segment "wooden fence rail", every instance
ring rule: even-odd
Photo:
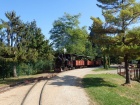
[[[130,77],[133,81],[134,80],[140,81],[140,68],[133,67],[129,67],[129,73],[130,71],[129,75],[130,73]],[[122,66],[118,66],[117,73],[120,75],[125,77],[126,75],[125,68]]]

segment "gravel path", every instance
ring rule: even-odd
[[[40,94],[43,86],[44,85],[46,81],[41,81],[36,84],[38,85],[35,85],[35,86],[30,92],[25,100],[24,104],[23,105],[39,105]],[[31,103],[32,103],[33,104],[31,104]]]
[[[100,73],[98,72],[92,72],[93,68],[85,68],[83,69],[78,69],[65,72],[63,72],[59,74],[55,77],[49,80],[45,86],[44,89],[42,97],[42,105],[94,105],[94,103],[90,101],[81,84],[81,77],[82,79],[84,75],[94,73]],[[1,94],[0,95],[0,105],[20,105],[24,97],[28,90],[31,86],[31,84],[29,85],[27,85],[10,90]],[[40,89],[44,83],[43,81],[39,83],[38,84],[34,89],[35,93],[30,95],[28,100],[26,101],[24,105],[38,105],[38,97],[40,97],[36,94],[39,94],[41,90]],[[114,71],[108,71],[104,73],[111,73],[109,72],[115,73],[117,72],[113,70]]]
[[[81,85],[80,81],[83,76],[87,74],[92,70],[94,69],[92,68],[87,68],[85,69],[78,69],[65,72],[61,73],[54,78],[50,80],[49,81],[45,87],[43,97],[43,105],[89,105],[91,104],[88,97],[87,96]]]
[[[117,72],[116,70],[96,72],[92,71],[94,69],[92,68],[87,68],[83,69],[78,69],[66,72],[64,72],[58,75],[54,78],[49,81],[46,86],[45,89],[43,97],[43,105],[95,105],[93,104],[95,103],[91,102],[80,83],[82,77],[86,75],[86,74],[90,74],[107,73],[116,74]]]
[[[20,105],[22,101],[22,100],[24,97],[29,88],[33,85],[31,83],[30,85],[26,85],[21,87],[15,88],[0,94],[0,105]]]

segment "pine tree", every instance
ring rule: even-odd
[[[19,25],[21,22],[20,18],[19,20],[20,17],[15,15],[17,14],[13,11],[11,12],[9,12],[5,13],[5,15],[8,19],[10,21],[5,22],[7,21],[2,20],[2,23],[4,27],[6,34],[5,33],[6,41],[4,43],[7,45],[6,48],[7,49],[5,54],[7,54],[3,57],[6,58],[6,61],[11,61],[14,63],[13,70],[13,74],[15,78],[17,76],[15,64],[16,60],[16,58],[14,55],[14,59],[12,56],[13,54],[15,55],[16,49],[14,47],[14,43],[16,43],[15,40],[16,42],[15,38],[16,40],[17,36],[16,30],[19,30]]]
[[[105,18],[105,23],[103,23],[97,18],[92,18],[95,23],[98,24],[95,26],[100,28],[96,28],[92,30],[96,31],[100,36],[100,37],[103,36],[104,38],[104,34],[109,38],[105,38],[104,42],[108,41],[109,44],[112,45],[110,49],[113,49],[110,51],[114,51],[116,55],[117,54],[123,55],[125,64],[126,76],[126,82],[124,83],[129,84],[130,82],[130,78],[128,66],[129,66],[128,63],[129,58],[131,57],[133,53],[130,53],[128,49],[131,49],[132,46],[130,46],[134,41],[136,39],[132,38],[128,38],[127,31],[129,27],[130,26],[138,22],[140,18],[140,3],[136,3],[136,1],[134,0],[96,0],[101,4],[97,4],[98,7],[102,9],[102,13]],[[107,36],[110,35],[110,37]],[[99,32],[100,29],[100,34]],[[102,27],[99,27],[100,26]]]

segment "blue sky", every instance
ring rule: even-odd
[[[49,31],[51,30],[53,22],[58,19],[58,18],[63,16],[65,12],[70,14],[73,15],[80,13],[81,13],[81,16],[79,20],[81,24],[79,25],[81,26],[85,26],[89,27],[92,23],[91,19],[90,18],[91,16],[103,18],[102,16],[101,9],[96,6],[97,2],[96,0],[2,0],[0,4],[0,18],[6,20],[7,20],[5,16],[5,12],[13,11],[13,9],[16,13],[18,17],[19,16],[21,17],[19,18],[25,22],[29,21],[30,22],[34,20],[36,20],[37,24],[37,26],[41,28],[42,29],[42,33],[45,35],[46,39],[49,39],[50,35],[49,36]]]
[[[36,20],[37,24],[37,26],[41,28],[42,29],[42,33],[45,35],[46,39],[49,39],[50,35],[49,36],[49,31],[51,30],[53,22],[64,15],[64,12],[74,15],[80,13],[81,13],[81,16],[79,20],[81,24],[79,25],[82,26],[87,26],[87,31],[89,26],[91,26],[92,22],[93,21],[89,18],[92,16],[97,17],[101,17],[99,18],[104,19],[102,15],[101,9],[96,6],[97,2],[97,0],[2,0],[0,4],[0,18],[6,20],[7,20],[5,16],[5,12],[9,12],[14,10],[16,12],[17,16],[20,16],[20,19],[24,21],[22,22],[28,22],[26,21],[32,22],[30,21]],[[135,0],[138,1],[140,2],[140,0]]]

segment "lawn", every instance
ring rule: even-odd
[[[112,67],[107,69],[105,69],[102,67],[98,68],[93,70],[96,71],[102,71],[113,70],[117,70],[117,68],[116,67]]]
[[[140,105],[140,83],[133,81],[131,83],[131,87],[130,85],[124,86],[120,85],[123,84],[125,81],[126,80],[122,77],[116,74],[90,74],[85,76],[82,82],[85,89],[92,101],[98,103],[100,105]]]

